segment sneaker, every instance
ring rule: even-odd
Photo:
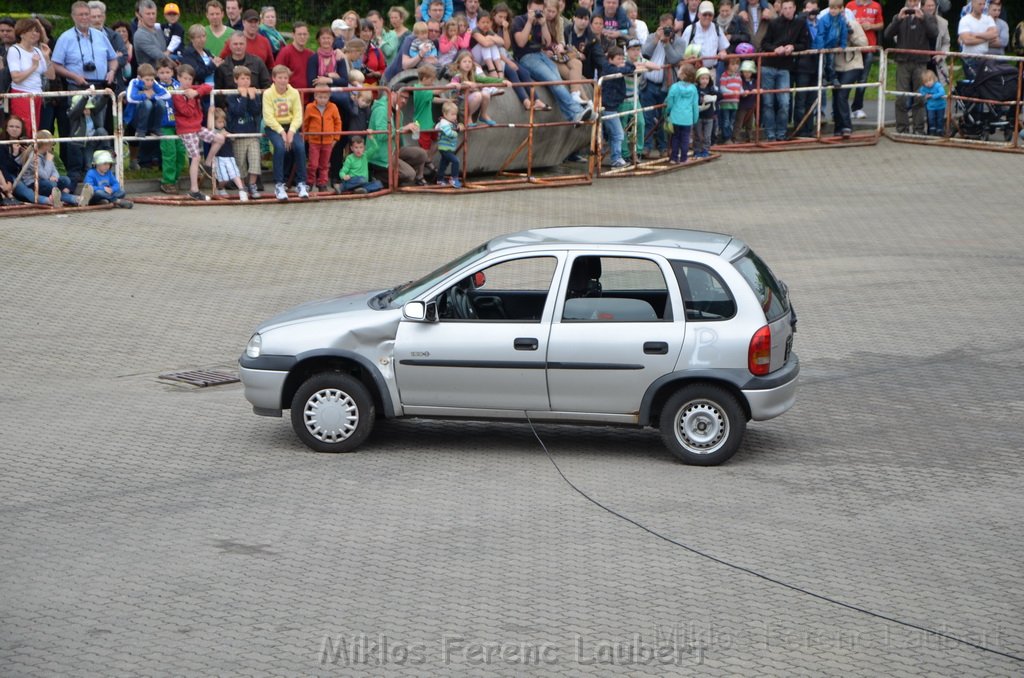
[[[286,188],[284,183],[279,183],[275,185],[275,199],[280,201],[284,201],[288,200],[288,196]]]
[[[571,96],[574,101],[582,106],[585,104],[585,103],[581,96],[579,91],[572,91]]]
[[[88,206],[90,202],[94,192],[93,188],[90,184],[85,184],[82,189],[81,194],[79,198],[78,205],[81,206]]]
[[[61,191],[58,187],[53,187],[50,194],[51,203],[51,207],[55,208],[59,208],[62,206]]]
[[[614,160],[611,164],[611,168],[619,168],[628,166],[629,164],[625,159],[621,158]]]
[[[247,192],[244,190],[240,189],[238,192],[240,201],[244,202],[249,200],[249,196]]]
[[[854,119],[864,119],[867,117],[866,113],[862,110],[854,110],[851,114]]]
[[[463,186],[462,182],[458,179],[458,178],[454,177],[451,180],[451,186],[454,188],[462,188]]]
[[[352,192],[355,194],[367,194],[367,190],[364,186],[360,186],[355,188]]]
[[[175,195],[179,192],[176,184],[170,183],[166,184],[160,184],[160,191],[166,194]]]
[[[593,106],[589,101],[582,105],[580,110],[574,117],[573,121],[577,123],[586,122],[591,119],[593,112]]]
[[[300,199],[310,199],[309,190],[307,184],[300,182],[297,186],[297,194]]]
[[[199,191],[191,191],[188,193],[188,197],[193,200],[200,201],[209,201],[210,197],[206,195]]]
[[[444,187],[444,186],[448,186],[449,184],[448,180],[444,178],[441,178],[436,181],[436,185]]]
[[[248,188],[249,197],[255,200],[262,198],[262,195],[257,185],[258,184],[250,184]]]
[[[843,139],[848,139],[850,138],[852,134],[852,130],[847,128],[845,128],[841,130],[840,134]]]
[[[420,186],[425,186],[427,185],[427,181],[423,177],[419,177],[414,180],[415,185]]]
[[[229,194],[227,190],[223,188],[219,189],[218,189],[217,193],[218,197],[224,198],[228,198]]]
[[[119,199],[114,202],[116,207],[124,209],[132,209],[134,205],[132,201],[125,199]]]

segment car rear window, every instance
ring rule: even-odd
[[[785,288],[775,276],[770,269],[756,254],[749,250],[744,255],[732,262],[735,267],[745,279],[757,297],[768,321],[773,322],[789,312],[789,300]]]
[[[736,312],[736,303],[730,290],[718,274],[706,266],[692,262],[673,260],[671,264],[676,276],[683,299],[687,319],[695,321],[717,321],[732,318]]]

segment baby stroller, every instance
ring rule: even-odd
[[[956,99],[956,127],[960,135],[965,138],[987,140],[1001,129],[1005,140],[1011,140],[1014,124],[1014,103],[1018,94],[1018,69],[1016,65],[998,63],[984,59],[976,68],[972,79],[963,79],[956,83],[955,94],[960,96],[1006,102],[1006,105],[960,100]]]

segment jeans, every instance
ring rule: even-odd
[[[762,124],[768,141],[780,140],[785,139],[789,115],[789,91],[774,93],[761,93],[762,111]],[[790,86],[790,74],[788,70],[764,66],[761,73],[760,88],[767,90],[788,90]]]
[[[733,137],[735,123],[737,115],[737,108],[721,108],[719,111],[719,117],[721,136],[723,141],[730,141]]]
[[[97,189],[94,193],[89,204],[92,205],[103,203],[110,203],[125,198],[126,193],[122,190],[118,190],[108,194],[105,190]]]
[[[460,170],[460,163],[456,155],[453,151],[443,150],[440,153],[440,161],[436,179],[441,180],[446,177],[448,168],[451,167],[451,178],[459,178]]]
[[[927,118],[928,134],[934,136],[943,136],[945,129],[945,108],[940,109],[927,109]]]
[[[833,118],[836,133],[840,133],[844,130],[852,130],[851,109],[849,100],[851,89],[838,89],[833,91]],[[859,83],[862,75],[862,69],[854,69],[846,71],[837,72],[840,84],[845,85]]]
[[[70,205],[78,205],[77,199],[72,193],[63,191],[71,191],[73,186],[72,180],[66,176],[59,176],[57,182],[51,182],[50,180],[40,177],[38,183],[38,189],[40,197],[48,197],[55,186],[61,190],[61,201]],[[29,186],[29,193],[31,198],[32,187]]]
[[[622,143],[625,135],[620,118],[612,111],[605,109],[605,115],[602,119],[603,127],[604,131],[608,138],[608,147],[610,151],[612,164],[622,159]]]
[[[558,81],[562,79],[555,64],[547,57],[540,53],[530,53],[523,56],[520,61],[530,72],[537,82],[549,82]],[[549,88],[556,101],[563,116],[566,120],[576,120],[581,113],[583,109],[572,97],[567,87],[563,85],[554,85]]]
[[[151,99],[147,99],[136,103],[132,122],[136,130],[136,136],[143,137],[150,133],[159,133],[164,111],[163,105],[159,102]]]
[[[857,82],[860,83],[866,83],[869,76],[871,68],[876,56],[875,52],[863,52],[863,69]],[[866,88],[858,88],[855,92],[852,104],[852,110],[859,111],[863,109],[864,105],[864,99]]]
[[[697,121],[694,139],[694,150],[695,154],[702,154],[710,152],[710,148],[712,144],[715,124],[715,119],[713,118],[701,118]]]
[[[651,138],[643,141],[644,149],[648,151],[653,150],[656,146],[658,150],[664,151],[668,146],[664,130],[662,125],[663,109],[644,111],[645,130],[651,131]],[[663,91],[660,83],[649,82],[640,92],[640,103],[645,108],[652,106],[663,104],[667,97],[667,92]]]
[[[670,161],[677,162],[686,162],[689,150],[690,137],[692,126],[675,125],[670,140],[671,144]]]
[[[506,63],[504,73],[504,77],[514,84],[531,81],[532,75],[522,66],[517,70],[510,67]],[[529,94],[529,87],[513,87],[512,90],[520,101],[527,101]]]
[[[382,190],[383,186],[378,180],[370,180],[361,176],[351,176],[350,178],[341,182],[340,189],[341,193],[349,192],[361,187],[365,189],[367,193],[370,193]]]
[[[33,198],[33,188],[28,186],[20,181],[13,182],[13,194],[16,199],[28,203],[47,204],[46,201],[49,197],[49,193],[43,193],[41,183],[38,198]]]
[[[307,183],[306,155],[304,142],[300,133],[295,133],[290,151],[286,148],[283,136],[274,130],[267,128],[266,135],[273,149],[273,175],[275,184],[283,184],[285,180],[285,157],[290,152],[295,168],[296,182],[303,184]]]

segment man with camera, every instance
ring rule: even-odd
[[[75,26],[64,32],[57,40],[51,58],[57,74],[66,79],[68,90],[86,90],[91,87],[97,90],[112,88],[119,65],[117,54],[104,32],[91,27],[91,12],[87,2],[77,1],[71,7],[71,15]],[[78,184],[84,177],[89,165],[89,159],[86,155],[84,142],[68,143],[67,172],[73,183]],[[95,106],[91,112],[95,120],[105,120],[109,98],[102,96],[92,98]]]
[[[884,37],[895,42],[896,49],[905,50],[916,50],[927,51],[931,50],[938,33],[938,26],[935,16],[926,14],[922,10],[919,0],[907,0],[905,5],[885,30]],[[930,60],[930,56],[926,54],[911,54],[899,52],[893,55],[896,62],[896,90],[903,92],[917,92],[922,85],[922,76]],[[916,96],[897,98],[895,106],[897,133],[910,133],[911,119],[914,134],[926,135],[926,126],[923,100]]]
[[[529,71],[535,81],[542,82],[558,82],[561,78],[557,66],[549,57],[544,54],[544,49],[550,49],[554,41],[544,15],[544,0],[529,0],[526,13],[515,18],[512,23],[513,51],[515,60]],[[549,88],[557,103],[564,118],[578,122],[589,120],[593,114],[593,108],[591,104],[582,105],[572,97],[565,85],[554,85]]]
[[[653,67],[642,74],[648,84],[640,90],[640,100],[644,109],[645,129],[651,131],[644,143],[644,157],[656,158],[667,152],[667,142],[662,123],[662,109],[655,110],[650,107],[664,103],[669,89],[675,81],[675,69],[684,56],[685,44],[674,30],[674,16],[669,13],[661,14],[658,28],[650,33],[642,49],[642,54]]]

